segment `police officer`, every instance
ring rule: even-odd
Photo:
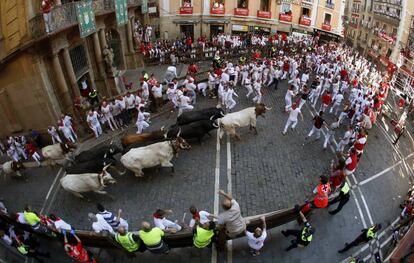
[[[313,227],[311,225],[306,219],[302,212],[299,212],[301,218],[305,225],[304,226],[301,230],[284,230],[280,232],[286,237],[290,236],[291,235],[296,237],[296,240],[291,240],[291,245],[284,250],[288,251],[294,248],[301,247],[306,247],[312,241],[314,232],[315,231]]]
[[[212,242],[212,240],[215,235],[214,228],[215,230],[215,223],[212,221],[201,224],[197,219],[196,224],[196,226],[193,231],[194,233],[193,239],[193,243],[196,248],[200,248],[210,247]]]
[[[140,251],[141,252],[145,251],[145,247],[142,243],[139,237],[139,235],[134,234],[131,232],[127,232],[124,226],[120,226],[117,228],[117,232],[115,235],[115,240],[124,248],[129,252],[133,253],[134,252]]]
[[[329,201],[328,206],[332,205],[333,204],[339,202],[339,204],[337,208],[335,210],[329,211],[329,214],[334,215],[340,211],[344,205],[348,202],[350,198],[350,193],[349,195],[350,189],[349,184],[345,181],[344,181],[341,186],[339,195],[331,201]]]
[[[93,90],[89,92],[88,96],[90,104],[93,105],[98,104],[99,106],[99,102],[98,93],[94,88]]]
[[[366,229],[362,229],[361,232],[362,232],[355,240],[350,243],[345,243],[345,247],[343,249],[339,250],[338,249],[338,253],[343,253],[355,246],[357,246],[368,242],[376,237],[378,231],[382,228],[381,224],[375,224],[375,225],[371,227]]]

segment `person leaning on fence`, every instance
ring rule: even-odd
[[[92,253],[84,248],[81,241],[77,235],[76,235],[74,230],[69,231],[75,239],[76,241],[76,245],[73,245],[69,243],[67,238],[66,231],[67,230],[63,230],[62,232],[64,236],[64,248],[68,256],[75,260],[76,262],[87,263],[95,263],[97,262]]]
[[[194,228],[193,229],[193,235],[194,233],[193,240],[193,244],[196,248],[200,248],[211,247],[213,240],[215,236],[215,223],[212,221],[207,222],[203,224],[201,224],[199,220],[196,220],[196,224]]]
[[[124,226],[120,226],[117,228],[117,232],[114,237],[117,242],[125,249],[129,252],[131,253],[138,252],[144,252],[146,249],[139,236],[139,235],[128,232],[126,228]]]
[[[145,221],[142,223],[142,227],[140,231],[139,230],[139,235],[141,239],[145,245],[148,250],[154,253],[158,253],[167,254],[169,253],[169,249],[168,244],[164,242],[162,238],[165,234],[160,228],[156,227],[152,228],[150,223]]]

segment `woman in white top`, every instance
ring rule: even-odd
[[[114,118],[112,114],[112,105],[109,104],[105,101],[102,102],[101,111],[102,113],[104,118],[108,123],[111,130],[114,131],[114,126],[116,130],[117,129],[118,129],[117,123],[116,123]]]

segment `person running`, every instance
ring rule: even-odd
[[[305,137],[305,141],[306,140],[312,136],[314,134],[316,134],[316,139],[314,140],[319,140],[321,133],[322,126],[324,125],[325,121],[322,117],[323,116],[323,112],[321,111],[320,110],[319,115],[314,116],[313,121],[313,126],[311,130],[307,136]]]
[[[363,229],[361,230],[361,234],[353,241],[350,243],[345,243],[345,247],[339,250],[338,249],[338,253],[343,253],[355,246],[360,246],[358,245],[364,244],[376,238],[377,234],[378,231],[381,230],[382,226],[381,224],[375,224],[375,225],[369,228]]]
[[[300,115],[303,121],[304,119],[302,114],[300,108],[298,108],[296,103],[293,103],[291,108],[287,111],[289,111],[289,116],[284,129],[282,132],[283,135],[286,135],[288,129],[291,125],[292,132],[294,130],[298,122],[298,115]]]
[[[329,201],[328,206],[332,206],[331,205],[336,203],[339,202],[339,203],[338,207],[334,210],[330,211],[329,212],[330,215],[334,215],[338,213],[349,200],[350,198],[350,193],[349,195],[350,189],[349,185],[344,179],[344,181],[340,187],[340,192],[338,196],[333,199],[334,200]]]

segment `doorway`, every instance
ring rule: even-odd
[[[221,33],[224,33],[224,24],[220,24],[222,25],[211,25],[210,28],[210,37],[216,36],[217,35]]]
[[[180,26],[181,34],[181,35],[185,35],[185,37],[192,37],[190,38],[194,39],[194,25],[182,25]]]

